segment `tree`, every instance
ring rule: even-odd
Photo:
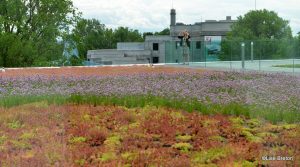
[[[31,66],[42,61],[48,61],[54,57],[57,57],[57,50],[61,49],[61,45],[57,42],[57,39],[65,34],[66,29],[78,19],[78,15],[71,0],[0,0],[0,42],[8,38],[13,41],[11,44],[1,45],[1,58],[2,62],[1,65],[6,67],[11,66]],[[16,58],[20,57],[12,62],[7,61],[11,58]],[[27,51],[29,55],[25,55]],[[60,54],[62,54],[62,49]]]
[[[170,35],[170,29],[169,28],[165,28],[165,29],[159,32],[155,32],[154,35]]]
[[[77,22],[76,26],[73,31],[72,36],[74,41],[76,42],[80,57],[85,58],[87,51],[102,48],[107,48],[105,40],[105,25],[100,23],[101,22],[95,19],[81,19]]]
[[[114,31],[114,35],[115,39],[114,37],[116,43],[119,42],[143,42],[143,38],[141,34],[140,34],[138,30],[134,30],[130,29],[127,27],[119,27]]]
[[[143,34],[143,38],[145,41],[146,36],[153,36],[155,34],[152,32],[144,32]]]
[[[145,41],[146,36],[157,35],[170,35],[170,29],[169,28],[165,28],[165,29],[159,32],[153,32],[155,33],[151,32],[144,32],[143,34],[143,38]]]
[[[89,50],[102,49],[109,49],[116,48],[118,42],[142,42],[143,40],[142,36],[139,32],[138,30],[134,30],[130,29],[127,27],[120,27],[114,30],[110,28],[108,28],[98,20],[96,19],[80,19],[74,29],[72,35],[73,40],[77,43],[77,48],[78,48],[81,59],[85,59],[87,54],[88,49]]]
[[[251,11],[246,14],[243,16],[239,16],[237,22],[233,24],[232,29],[232,31],[228,34],[228,38],[237,38],[246,40],[277,39],[289,38],[290,39],[292,38],[292,34],[291,29],[289,25],[289,22],[278,16],[278,14],[272,11],[269,11],[265,9],[263,10],[259,10]]]
[[[280,17],[275,12],[264,9],[265,10],[257,10],[249,12],[243,16],[239,16],[237,21],[232,26],[232,31],[227,34],[226,40],[222,41],[221,45],[222,49],[222,53],[220,57],[221,60],[240,60],[240,54],[241,42],[244,42],[246,45],[246,53],[250,54],[251,42],[254,42],[255,49],[254,52],[256,59],[271,59],[286,58],[290,57],[291,44],[292,36],[292,32],[288,21]],[[249,58],[251,56],[247,55],[245,56]]]
[[[30,41],[25,41],[21,40],[21,38],[14,34],[1,34],[0,39],[0,66],[8,67],[9,66],[13,67],[24,66],[28,66],[28,64],[32,64],[34,61],[34,57],[31,55],[36,55],[36,51],[33,47],[33,43]]]

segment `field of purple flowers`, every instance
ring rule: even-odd
[[[4,77],[0,78],[0,98],[19,96],[47,96],[51,95],[67,97],[75,94],[84,95],[90,95],[110,97],[147,96],[161,97],[166,99],[187,101],[192,100],[204,104],[212,104],[225,105],[233,103],[248,106],[250,105],[260,110],[275,110],[289,112],[299,113],[300,105],[300,77],[281,74],[266,74],[250,72],[251,73],[229,72],[206,72],[202,73],[191,72],[177,73],[169,74],[165,73],[151,74],[120,75],[114,76],[66,76],[54,77],[36,75],[31,77]]]

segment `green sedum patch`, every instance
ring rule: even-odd
[[[247,125],[251,128],[253,128],[260,127],[262,124],[260,120],[256,119],[251,119],[247,121],[246,120]]]
[[[92,115],[86,114],[83,116],[83,120],[89,122],[87,121],[91,121],[92,117],[90,116]]]
[[[244,135],[246,139],[251,142],[258,142],[256,143],[261,142],[263,141],[261,137],[256,136],[251,133],[250,130],[249,130],[246,128],[242,128],[241,134],[243,137]]]
[[[228,156],[231,152],[229,148],[228,148],[222,147],[224,148],[214,148],[207,150],[202,151],[194,154],[192,158],[192,162],[196,164],[210,164],[220,160]]]
[[[258,162],[256,161],[252,162],[244,160],[244,161],[239,162],[235,162],[234,165],[234,167],[254,167],[258,166]]]
[[[129,124],[129,128],[131,129],[138,128],[140,126],[140,122],[137,122]]]
[[[240,117],[235,117],[237,118],[230,118],[230,120],[235,128],[240,131],[240,135],[245,137],[248,141],[258,143],[263,141],[262,137],[260,136],[255,135],[257,132],[259,127],[261,127],[262,123],[258,119],[254,119],[244,120],[244,119]]]
[[[152,137],[153,141],[160,141],[161,139],[161,135],[157,134],[153,134]]]
[[[187,142],[191,140],[192,140],[192,136],[188,135],[178,135],[180,136],[176,136],[176,140],[182,141],[183,142]]]
[[[88,140],[84,137],[72,137],[69,141],[70,145],[71,144],[83,143],[87,141]]]
[[[32,147],[33,146],[29,143],[25,141],[12,140],[11,142],[14,148],[17,149],[26,150],[30,150]]]
[[[8,128],[13,129],[18,129],[23,127],[24,126],[21,122],[17,120],[14,120],[8,123],[7,124]]]
[[[170,115],[173,119],[183,119],[186,117],[180,112],[171,112]]]
[[[109,153],[103,153],[99,159],[101,162],[106,162],[111,161],[117,159],[117,157],[116,153],[112,152],[107,152]]]
[[[27,133],[29,132],[24,132],[19,138],[19,139],[24,140],[30,140],[34,138],[35,136],[35,134],[31,132]]]
[[[58,162],[63,159],[62,155],[56,152],[48,152],[46,155],[47,159],[50,164],[54,166],[56,162]],[[82,164],[83,163],[79,163],[77,164]],[[83,165],[79,165],[81,166]]]
[[[113,150],[121,145],[121,136],[117,135],[113,135],[113,136],[107,138],[104,142],[105,146],[109,147],[108,148]]]
[[[80,160],[75,160],[75,164],[76,164],[80,166],[84,166],[86,162],[84,159],[78,159]]]
[[[212,136],[208,138],[213,141],[226,142],[226,138],[225,138],[221,136]]]
[[[218,123],[217,122],[216,120],[208,119],[206,121],[205,119],[202,123],[203,127],[209,127]]]
[[[189,143],[177,143],[173,145],[172,146],[172,147],[179,150],[183,152],[189,152],[192,148],[193,150],[193,146]]]
[[[136,153],[128,152],[124,152],[126,153],[122,153],[121,156],[122,158],[128,162],[131,162],[137,158],[138,154]]]
[[[7,139],[8,139],[7,136],[3,135],[1,136],[0,137],[0,146],[4,144]]]
[[[244,120],[240,117],[234,117],[230,118],[230,121],[235,125],[243,125],[244,124]]]
[[[300,125],[294,124],[285,124],[281,126],[283,129],[288,130],[295,129]]]
[[[263,138],[269,138],[267,137],[277,138],[278,136],[276,134],[268,132],[260,132],[262,133],[258,133],[257,136]]]

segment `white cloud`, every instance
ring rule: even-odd
[[[161,30],[169,26],[170,23],[169,18],[170,9],[172,6],[172,0],[163,1],[161,0],[113,0],[109,1],[105,0],[73,0],[75,6],[83,13],[83,17],[88,18],[94,18],[98,19],[103,23],[110,27],[115,28],[119,26],[125,26],[143,31],[156,31]],[[225,19],[226,16],[231,16],[235,19],[237,16],[242,15],[255,8],[255,0],[222,0],[224,1],[216,0],[174,0],[174,7],[177,12],[177,21],[189,24],[206,20],[220,20]],[[257,9],[261,9],[265,8],[269,10],[273,10],[278,13],[280,17],[289,20],[294,34],[300,31],[300,26],[299,22],[300,18],[299,5],[299,0],[257,0]]]

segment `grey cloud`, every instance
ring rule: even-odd
[[[105,0],[73,0],[76,7],[83,12],[83,16],[87,18],[97,18],[103,23],[113,28],[120,26],[127,26],[131,28],[147,31],[154,31],[161,30],[169,26],[169,11],[172,6],[172,1],[170,0],[165,1],[157,0],[113,0],[109,1]],[[255,8],[255,0],[222,0],[224,1],[216,0],[191,0],[187,1],[183,0],[174,0],[174,8],[176,8],[178,21],[190,24],[204,20],[221,20],[225,18],[226,15],[231,15],[234,20],[238,16],[242,15]],[[300,31],[299,20],[300,16],[299,7],[299,0],[287,0],[283,1],[279,0],[257,0],[257,9],[261,9],[265,8],[269,10],[274,10],[282,17],[289,20],[294,34]]]

